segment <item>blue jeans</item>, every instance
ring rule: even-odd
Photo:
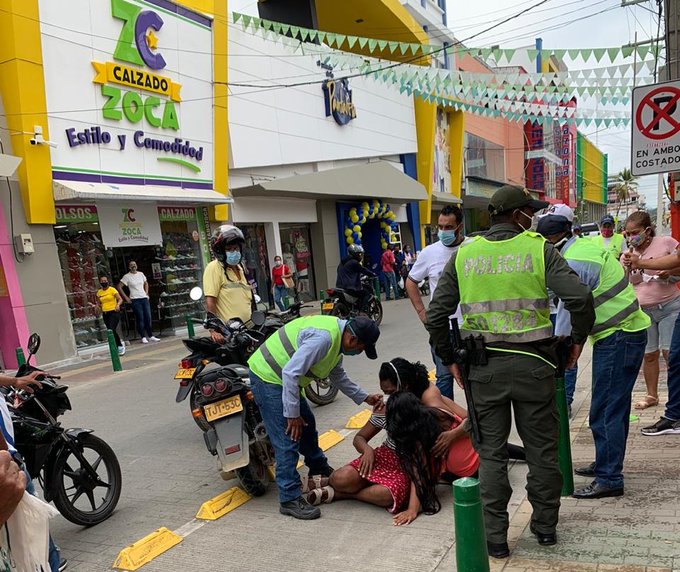
[[[137,299],[132,299],[132,307],[135,317],[136,327],[140,337],[150,337],[153,335],[152,328],[151,312],[149,300],[148,298],[141,298]]]
[[[49,537],[49,563],[51,572],[58,572],[60,561],[61,560],[59,550],[53,541],[51,534]],[[37,496],[33,482],[30,475],[24,466],[24,472],[26,476],[26,491],[33,496]]]
[[[447,397],[453,400],[454,381],[453,377],[449,371],[448,367],[444,365],[439,357],[433,348],[430,349],[436,370],[436,385],[439,389],[442,395]]]
[[[390,287],[393,291],[395,300],[399,297],[395,272],[383,272],[385,283],[385,292],[386,300],[390,300]]]
[[[279,492],[279,498],[281,503],[294,500],[301,496],[301,482],[297,467],[299,455],[303,455],[310,474],[317,474],[329,471],[328,460],[319,446],[315,419],[305,398],[300,395],[300,415],[307,424],[303,429],[302,436],[299,441],[294,441],[285,433],[287,428],[287,421],[283,414],[282,385],[266,382],[250,371],[250,378],[255,401],[259,408],[270,440],[275,452],[276,466],[276,481]]]
[[[598,484],[609,488],[620,489],[624,486],[622,471],[629,428],[632,391],[643,360],[647,338],[647,332],[626,332],[619,330],[596,342],[593,348],[593,369],[592,398],[590,412],[590,423],[595,445],[595,479]]]
[[[573,368],[569,368],[565,369],[564,378],[566,398],[569,406],[573,403],[576,381],[578,373],[578,365],[576,364]]]
[[[284,285],[275,285],[274,293],[275,297],[275,302],[281,312],[285,311],[286,308],[282,298],[288,298],[288,288]]]
[[[668,363],[667,379],[668,389],[668,399],[665,410],[664,417],[672,421],[680,420],[680,315],[675,323],[670,345]]]

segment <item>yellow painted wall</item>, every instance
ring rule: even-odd
[[[33,224],[55,224],[55,213],[52,186],[50,148],[45,145],[35,146],[29,145],[36,125],[42,126],[45,139],[49,138],[44,82],[38,0],[4,0],[0,12],[0,92],[11,137],[12,149],[5,151],[23,158],[18,173],[23,204],[27,222]]]
[[[588,201],[604,204],[606,201],[606,182],[607,178],[604,169],[604,155],[594,144],[583,136],[581,161],[583,174],[582,179],[583,198]]]
[[[463,165],[465,130],[465,114],[461,111],[451,111],[449,114],[449,135],[450,157],[451,185],[452,194],[459,198],[462,198],[462,187]]]

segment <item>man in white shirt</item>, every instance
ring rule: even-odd
[[[137,270],[137,263],[131,260],[128,267],[130,271],[122,277],[117,287],[118,290],[125,302],[132,304],[137,330],[141,338],[141,343],[146,344],[150,341],[161,341],[153,335],[152,328],[151,312],[148,291],[148,283],[144,274]],[[123,291],[123,285],[127,287],[129,291],[129,296]]]
[[[438,241],[424,248],[418,256],[405,282],[406,292],[422,322],[425,323],[425,308],[419,288],[418,283],[429,278],[431,300],[442,271],[463,240],[462,225],[463,221],[461,208],[447,205],[441,212],[438,218]],[[453,377],[446,366],[442,364],[441,360],[432,348],[432,355],[436,368],[437,386],[443,395],[453,399]],[[460,307],[452,316],[460,321]]]

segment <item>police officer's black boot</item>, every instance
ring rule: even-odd
[[[303,496],[301,496],[291,501],[280,503],[280,513],[284,515],[289,515],[295,518],[303,520],[311,520],[319,518],[321,516],[321,512],[319,508],[311,505]]]
[[[554,545],[557,543],[556,532],[546,533],[542,533],[535,529],[533,524],[530,525],[530,530],[536,537],[539,545],[548,546]]]
[[[489,556],[499,559],[506,558],[510,555],[509,547],[507,543],[508,542],[498,543],[487,542],[487,547]]]

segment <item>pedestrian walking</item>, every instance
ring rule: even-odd
[[[666,404],[664,415],[655,423],[649,426],[642,428],[641,432],[648,436],[655,436],[669,434],[680,434],[680,315],[676,320],[671,339],[668,360],[668,400]],[[680,250],[676,250],[674,254],[654,259],[642,259],[636,252],[628,252],[623,254],[623,263],[632,270],[636,269],[651,270],[664,270],[672,272],[680,266]]]
[[[608,215],[603,216],[599,225],[600,234],[590,238],[597,246],[612,253],[618,260],[622,253],[624,248],[624,238],[622,234],[615,232],[615,221],[612,215],[606,214]]]
[[[404,264],[409,272],[415,261],[415,257],[412,252],[410,245],[405,245],[403,250],[404,256]]]
[[[99,304],[103,319],[107,329],[112,331],[119,355],[124,355],[126,350],[125,345],[121,340],[117,330],[120,320],[120,308],[123,302],[122,298],[117,290],[110,286],[110,282],[108,276],[101,276],[99,280],[100,288],[96,293],[97,300]]]
[[[395,257],[393,252],[394,248],[393,244],[388,244],[386,249],[382,255],[381,260],[381,266],[383,274],[386,300],[390,300],[390,287],[393,291],[395,300],[399,298],[395,270]]]
[[[119,294],[127,303],[131,304],[135,317],[136,327],[141,339],[141,344],[146,344],[150,341],[161,341],[153,335],[148,283],[144,273],[138,271],[138,267],[136,261],[130,261],[128,266],[129,270],[121,279],[117,287]],[[123,289],[123,286],[127,287],[129,292],[129,297]]]
[[[464,237],[461,231],[463,223],[463,217],[461,209],[457,206],[447,205],[441,211],[438,218],[438,236],[439,240],[425,247],[421,252],[410,271],[405,283],[406,292],[413,306],[422,322],[426,321],[425,309],[419,285],[422,281],[428,279],[430,287],[430,300],[432,298],[440,276],[445,266],[457,250]],[[435,365],[436,377],[436,383],[442,395],[453,400],[453,378],[448,367],[444,366],[433,347],[430,352]],[[453,316],[461,320],[460,309]]]
[[[635,409],[641,410],[658,405],[659,401],[658,385],[659,379],[659,363],[661,353],[667,364],[671,340],[675,323],[680,313],[680,290],[676,287],[680,277],[673,275],[673,271],[658,271],[637,269],[630,272],[630,281],[633,285],[641,307],[651,320],[643,364],[643,370],[647,393],[645,397],[634,405]],[[679,243],[672,236],[657,236],[648,213],[644,211],[637,211],[628,217],[625,226],[625,234],[628,244],[641,259],[656,259],[674,253]]]
[[[592,396],[589,419],[595,445],[595,462],[575,470],[576,474],[595,478],[590,484],[574,492],[573,497],[580,499],[595,499],[618,496],[624,494],[624,481],[622,472],[628,434],[632,391],[643,360],[650,319],[641,309],[634,290],[630,284],[624,270],[615,257],[591,241],[579,240],[571,235],[571,224],[566,218],[551,215],[545,219],[551,224],[544,226],[543,232],[548,241],[553,243],[579,277],[582,283],[592,291],[595,309],[595,322],[590,334],[590,340],[593,344],[592,373]],[[566,319],[565,305],[561,300],[558,309],[558,329],[561,320]]]
[[[291,321],[266,340],[248,361],[253,394],[262,416],[276,459],[276,481],[279,491],[280,513],[304,520],[317,519],[320,515],[320,508],[310,505],[302,495],[302,483],[297,470],[299,455],[303,455],[310,475],[329,477],[333,471],[319,446],[315,418],[301,390],[316,379],[327,379],[357,404],[365,403],[380,409],[383,403],[381,394],[370,395],[349,378],[342,366],[342,355],[357,355],[364,352],[369,359],[377,359],[375,346],[380,334],[378,327],[372,319],[362,316],[344,321],[333,316],[308,316]]]
[[[555,397],[556,339],[552,337],[547,288],[551,289],[562,301],[571,314],[573,340],[568,365],[575,363],[595,319],[592,296],[557,251],[539,235],[528,231],[536,212],[549,206],[547,202],[534,199],[529,191],[517,186],[505,185],[494,194],[489,205],[492,226],[485,235],[467,239],[444,268],[426,315],[426,325],[440,359],[455,374],[454,355],[449,336],[449,316],[460,304],[463,318],[461,335],[482,336],[486,359],[478,359],[469,366],[468,387],[475,409],[479,434],[473,437],[473,444],[480,457],[480,485],[489,555],[498,558],[510,556],[507,543],[508,521],[507,506],[512,493],[507,471],[508,457],[507,445],[511,424],[511,407],[520,437],[524,444],[529,471],[526,490],[533,509],[530,528],[542,545],[555,545],[562,480],[557,457],[559,428]]]
[[[283,264],[281,257],[277,255],[274,259],[274,266],[272,269],[272,280],[274,287],[275,302],[281,312],[283,312],[286,308],[283,299],[287,298],[289,288],[293,287],[292,278],[292,273],[288,266]]]

